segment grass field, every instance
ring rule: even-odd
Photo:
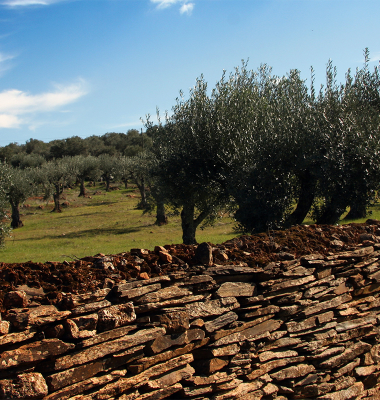
[[[141,210],[137,210],[136,206],[139,200],[139,193],[135,188],[115,190],[107,193],[104,188],[87,188],[90,198],[78,198],[79,189],[65,190],[64,197],[69,204],[68,208],[62,208],[62,213],[52,213],[53,203],[48,203],[41,198],[34,198],[27,200],[21,210],[23,227],[13,230],[11,238],[6,239],[5,248],[0,250],[0,262],[25,262],[30,260],[35,262],[58,261],[69,260],[94,255],[98,253],[113,254],[130,251],[131,248],[139,248],[154,249],[155,245],[175,244],[182,243],[182,234],[179,216],[169,216],[169,223],[164,226],[155,226],[155,214],[143,214]],[[233,230],[234,222],[230,217],[218,220],[215,226],[197,230],[197,242],[204,242],[221,243],[237,235]]]
[[[5,248],[0,250],[0,262],[23,262],[30,261],[39,262],[71,260],[100,253],[109,254],[115,254],[130,251],[131,248],[143,248],[152,250],[156,245],[175,244],[182,243],[182,234],[179,216],[169,216],[169,224],[161,227],[154,225],[155,219],[155,214],[143,214],[141,210],[135,209],[140,197],[138,191],[135,187],[107,192],[102,188],[88,188],[89,197],[83,198],[78,197],[79,189],[66,190],[64,194],[65,199],[70,205],[60,213],[52,213],[53,203],[48,203],[41,198],[34,198],[27,200],[21,210],[24,226],[13,231],[11,237],[6,240]],[[233,229],[235,222],[230,218],[226,217],[217,221],[213,227],[207,227],[203,230],[197,229],[197,242],[207,241],[215,244],[221,243],[238,235]],[[369,218],[380,219],[380,205],[375,203],[370,212]],[[307,219],[304,223],[313,224],[311,220]],[[365,222],[364,218],[353,222]],[[342,221],[342,223],[349,223],[354,221]]]

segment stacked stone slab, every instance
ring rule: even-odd
[[[92,293],[80,294],[63,293],[60,302],[55,305],[44,305],[21,291],[9,292],[5,302],[9,307],[0,320],[0,399],[90,400],[117,399],[121,400],[170,398],[199,400],[260,399],[318,399],[322,400],[377,399],[380,395],[380,245],[368,240],[355,249],[326,256],[312,254],[296,259],[288,255],[287,260],[271,263],[263,268],[251,268],[243,263],[220,266],[213,264],[184,268],[177,273],[144,280],[134,280]]]

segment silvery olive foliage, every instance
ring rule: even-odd
[[[41,185],[43,189],[46,200],[47,199],[52,196],[54,201],[54,209],[51,211],[58,212],[62,212],[60,202],[61,196],[65,188],[70,184],[74,184],[77,176],[76,163],[74,162],[72,157],[64,157],[62,158],[52,160],[44,164],[40,167],[34,169],[35,178],[34,178],[36,183]]]
[[[4,163],[0,163],[0,247],[3,247],[5,239],[10,233],[9,218],[7,211],[8,204],[6,192],[6,182],[10,180],[12,171],[10,167]]]
[[[157,163],[152,171],[167,202],[181,211],[184,243],[196,243],[195,232],[200,223],[227,208],[235,210],[235,217],[241,231],[259,232],[274,226],[285,227],[302,222],[313,207],[317,223],[335,223],[346,210],[365,209],[378,186],[379,161],[379,72],[377,67],[369,71],[369,53],[366,48],[364,66],[353,75],[348,70],[344,84],[336,83],[336,70],[331,61],[326,66],[326,83],[317,91],[314,84],[314,72],[311,68],[311,79],[309,84],[301,78],[299,70],[293,70],[281,77],[273,75],[271,68],[264,64],[257,71],[249,70],[245,61],[229,75],[225,73],[210,91],[202,75],[186,99],[182,91],[170,115],[166,113],[164,122],[155,126],[147,118],[146,127],[152,134],[154,155]]]

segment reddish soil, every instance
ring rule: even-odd
[[[131,252],[108,256],[101,254],[74,261],[36,263],[30,262],[9,264],[0,262],[0,310],[5,310],[2,303],[5,293],[16,289],[26,284],[41,302],[54,303],[60,292],[82,293],[91,292],[99,288],[110,287],[119,282],[135,278],[142,279],[172,273],[191,268],[198,263],[194,256],[197,246],[180,244],[164,246],[173,259],[171,263],[164,263],[154,251],[140,251],[136,248]],[[341,226],[313,225],[307,226],[296,226],[290,229],[282,231],[273,231],[270,236],[266,234],[239,237],[215,246],[228,256],[228,260],[223,261],[215,260],[215,264],[226,265],[245,263],[258,273],[262,272],[264,266],[271,262],[288,260],[308,254],[317,253],[327,255],[339,251],[349,250],[361,243],[365,245],[380,241],[380,221],[370,220],[363,224],[352,224]]]

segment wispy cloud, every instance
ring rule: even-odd
[[[9,61],[16,57],[13,55],[2,53],[0,51],[0,77],[3,73],[3,72],[10,68],[10,64]]]
[[[185,14],[191,15],[192,12],[195,4],[193,3],[189,3],[188,0],[151,0],[152,3],[156,4],[158,9],[165,9],[171,6],[176,4],[180,5],[180,9],[179,10],[181,14],[187,13]]]
[[[34,6],[32,5],[48,5],[64,0],[5,0],[0,3],[0,4],[11,7]]]
[[[378,54],[377,52],[374,56],[370,57],[370,62],[375,62],[380,61],[380,51]]]
[[[181,6],[180,11],[181,14],[187,13],[185,14],[191,15],[192,12],[194,7],[194,3],[185,3]]]
[[[54,91],[44,93],[35,95],[15,89],[12,89],[0,92],[0,128],[16,128],[22,125],[30,122],[30,115],[40,114],[56,110],[77,100],[87,93],[85,81],[81,80],[76,83],[64,86],[62,85],[56,85]]]

